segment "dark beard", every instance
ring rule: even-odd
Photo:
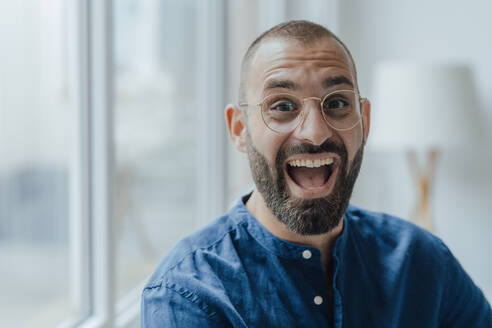
[[[348,161],[346,147],[342,144],[327,141],[320,146],[315,146],[305,143],[286,149],[280,149],[275,160],[275,171],[272,173],[265,157],[255,149],[248,134],[247,139],[248,156],[254,182],[265,201],[266,205],[278,219],[292,231],[302,235],[311,235],[327,233],[337,227],[347,208],[362,162],[364,145],[362,143],[357,151],[347,174]],[[339,155],[341,159],[338,172],[337,181],[332,191],[326,198],[304,199],[292,197],[288,193],[282,164],[290,156],[294,154],[311,153],[319,153],[322,152],[333,152]]]

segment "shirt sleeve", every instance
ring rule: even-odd
[[[227,327],[228,325],[221,322],[215,312],[212,311],[194,295],[190,291],[179,289],[178,290],[164,286],[145,288],[142,294],[140,323],[142,328],[173,327],[198,327],[202,328],[215,327]]]
[[[449,327],[488,328],[492,328],[492,310],[488,302],[482,292],[474,283],[446,246],[447,264],[447,278],[442,303],[442,318],[441,316],[442,327]]]

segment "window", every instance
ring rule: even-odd
[[[0,277],[0,325],[7,327],[28,327],[53,326],[72,315],[70,306],[68,237],[69,215],[69,150],[70,140],[68,128],[72,108],[67,87],[67,57],[65,1],[60,0],[44,1],[1,1],[0,6],[0,39],[2,46],[0,65]]]
[[[200,129],[200,108],[197,108],[199,95],[196,81],[201,73],[198,69],[197,16],[197,1],[148,1],[127,0],[114,2],[115,69],[114,73],[115,101],[114,124],[116,148],[115,187],[115,221],[117,297],[121,298],[147,278],[162,258],[180,238],[196,229],[196,222],[198,175],[201,160],[198,156],[198,136]]]
[[[2,53],[0,67],[0,211],[0,326],[33,327],[45,326],[138,327],[141,286],[162,258],[178,240],[223,211],[224,132],[223,125],[223,34],[224,1],[205,2],[189,0],[125,0],[117,1],[77,0],[21,1],[0,3]]]

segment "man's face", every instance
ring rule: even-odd
[[[362,160],[364,139],[362,122],[352,129],[345,131],[338,131],[327,125],[323,119],[320,109],[319,101],[310,99],[304,102],[306,116],[300,125],[289,133],[277,133],[265,127],[259,107],[250,106],[248,110],[248,119],[246,143],[248,156],[254,181],[266,204],[273,214],[291,230],[297,233],[307,235],[325,233],[337,226],[346,209]],[[273,94],[284,93],[294,94],[301,99],[311,97],[323,98],[326,94],[338,90],[356,90],[356,86],[353,69],[348,57],[339,44],[334,39],[322,39],[308,46],[285,40],[267,40],[262,43],[251,59],[246,92],[247,102],[251,104],[259,103],[266,97]],[[312,163],[317,167],[307,167]]]

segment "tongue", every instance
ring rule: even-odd
[[[291,176],[295,182],[299,185],[304,188],[311,188],[318,187],[322,186],[325,182],[328,176],[328,169],[326,166],[322,166],[318,168],[296,167],[291,167],[290,170]]]

